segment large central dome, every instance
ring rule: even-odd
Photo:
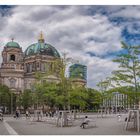
[[[26,50],[25,52],[25,56],[29,56],[37,54],[46,55],[56,57],[60,57],[60,56],[57,50],[51,45],[44,42],[44,39],[42,33],[41,33],[39,38],[38,43],[31,44]]]

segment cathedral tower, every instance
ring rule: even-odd
[[[1,83],[8,86],[13,92],[18,94],[19,93],[22,91],[23,91],[24,83],[24,78],[23,61],[23,54],[22,49],[19,44],[12,39],[12,41],[8,42],[4,47],[3,51],[2,52],[2,64],[0,70],[1,75],[0,78]]]

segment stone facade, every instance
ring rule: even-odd
[[[57,56],[50,54],[49,56],[48,50],[46,51],[45,49],[45,53],[42,54],[40,53],[42,48],[41,47],[44,47],[43,50],[46,46],[46,48],[52,51],[50,46],[47,46],[44,42],[44,40],[41,33],[40,39],[39,37],[38,43],[35,43],[35,45],[34,49],[38,50],[37,52],[32,54],[33,55],[28,55],[27,52],[23,52],[21,46],[20,48],[19,44],[13,41],[9,42],[5,45],[3,50],[2,53],[2,63],[0,69],[0,83],[8,86],[14,93],[19,94],[25,89],[31,89],[33,84],[34,83],[36,79],[35,76],[36,72],[41,72],[43,73],[47,71],[51,71],[52,66],[56,59],[60,59],[59,54],[57,58]],[[58,82],[60,80],[54,75],[49,75],[47,78],[48,81],[54,81]],[[29,46],[27,49],[28,49],[31,47]],[[53,50],[55,49],[53,48],[52,48]],[[42,46],[40,47],[37,46]]]

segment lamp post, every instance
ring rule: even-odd
[[[13,93],[11,91],[11,116],[13,113]]]
[[[64,88],[68,89],[64,92],[68,92],[65,94],[69,94],[67,95],[68,96],[68,100],[67,107],[66,107],[69,111],[71,109],[70,106],[70,93],[69,93],[70,87],[69,83],[70,81],[68,78],[68,77],[65,73],[68,65],[72,63],[73,63],[74,60],[70,57],[66,57],[67,53],[65,51],[63,54],[62,62],[63,68],[62,73],[62,77],[61,77],[63,80],[64,81],[67,83],[63,83],[67,86]]]

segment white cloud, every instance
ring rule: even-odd
[[[24,51],[30,44],[37,42],[38,35],[41,30],[43,31],[47,42],[51,44],[60,52],[68,52],[68,57],[72,57],[76,60],[80,60],[80,63],[84,64],[88,66],[88,86],[95,86],[97,82],[106,77],[117,66],[110,60],[105,60],[99,57],[92,57],[86,53],[91,52],[96,54],[100,56],[101,55],[105,55],[109,52],[113,52],[121,50],[120,43],[121,29],[118,27],[114,27],[105,15],[95,14],[92,16],[87,15],[86,12],[88,6],[18,6],[12,9],[12,16],[0,17],[0,21],[4,21],[1,24],[2,28],[0,33],[0,37],[2,41],[0,45],[3,46],[6,42],[10,40],[11,37],[14,37],[17,42],[22,46]],[[0,47],[0,52],[2,49]]]
[[[116,8],[116,11],[111,14],[112,17],[120,17],[127,18],[140,19],[140,13],[139,15],[140,7],[138,6],[123,6],[120,8],[119,6],[117,10]]]

